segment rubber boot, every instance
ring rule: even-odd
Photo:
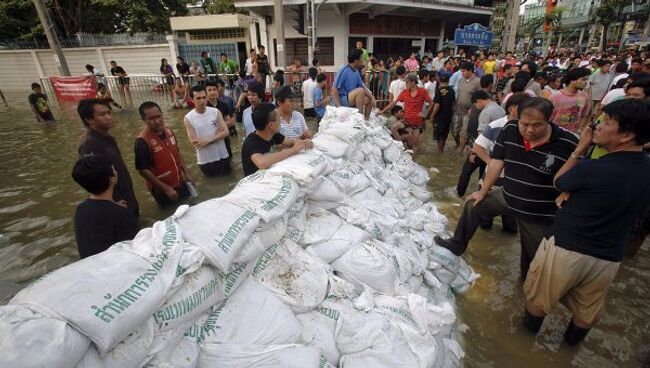
[[[532,333],[536,334],[538,333],[545,318],[545,316],[538,317],[531,314],[526,310],[525,313],[524,320],[524,324],[528,331],[532,332]]]
[[[587,335],[590,329],[588,328],[582,328],[577,326],[571,321],[564,335],[565,340],[567,344],[573,346],[577,344],[583,340]]]

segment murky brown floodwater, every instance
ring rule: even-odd
[[[572,349],[560,344],[569,315],[562,307],[545,322],[542,335],[536,338],[529,335],[520,327],[523,310],[522,284],[518,281],[519,249],[517,236],[500,232],[500,224],[496,223],[491,231],[478,230],[465,259],[482,276],[468,292],[456,299],[460,322],[468,327],[461,335],[461,343],[466,353],[464,367],[640,367],[639,352],[650,344],[650,251],[647,241],[634,259],[624,261],[609,296],[604,317],[581,346]],[[4,304],[25,284],[46,273],[78,259],[74,237],[72,218],[76,204],[87,196],[70,178],[70,170],[77,156],[77,146],[84,129],[75,112],[75,105],[53,106],[57,122],[50,126],[39,125],[33,118],[26,101],[26,95],[7,94],[8,106],[0,104],[0,274],[0,304]],[[429,128],[424,135],[424,148],[417,161],[427,167],[435,167],[441,171],[432,177],[429,186],[443,213],[449,216],[452,230],[460,213],[461,200],[455,195],[455,186],[462,160],[460,156],[450,153],[440,156],[435,153]],[[133,141],[142,124],[134,107],[116,114],[117,126],[113,131],[132,174],[141,209],[141,225],[146,226],[169,215],[170,211],[160,211],[145,188],[144,182],[134,169]],[[190,144],[181,138],[182,153],[198,183],[199,201],[225,194],[242,175],[238,142],[233,141],[233,173],[229,178],[207,179],[200,175]],[[182,121],[184,112],[165,108],[166,123],[181,137],[185,137]],[[166,106],[162,96],[151,97]]]

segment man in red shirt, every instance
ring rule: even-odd
[[[414,74],[409,74],[405,79],[406,85],[406,89],[401,92],[391,103],[382,110],[382,114],[390,110],[399,102],[403,102],[404,116],[404,120],[409,136],[406,140],[408,146],[412,148],[413,152],[413,159],[417,154],[420,136],[425,127],[424,118],[430,115],[433,105],[431,99],[427,90],[423,88],[418,87],[418,77]],[[425,113],[423,113],[425,102],[429,104]]]

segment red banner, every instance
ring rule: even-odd
[[[56,96],[59,101],[77,101],[89,98],[95,98],[97,91],[95,76],[77,76],[75,77],[49,77],[50,81]]]

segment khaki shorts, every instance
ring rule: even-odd
[[[469,117],[467,114],[453,114],[452,119],[451,134],[454,139],[465,140],[467,136],[467,132]]]
[[[617,273],[620,263],[604,260],[565,249],[555,245],[555,238],[543,239],[530,266],[524,285],[524,290],[528,304],[542,309],[545,314],[549,314],[558,302],[562,302],[573,314],[575,319],[584,323],[591,325],[597,321],[603,308],[607,292]]]

